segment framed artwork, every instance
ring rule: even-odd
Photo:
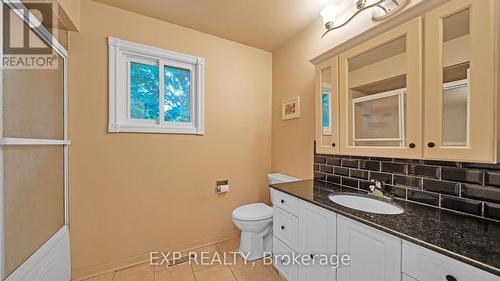
[[[298,96],[282,101],[282,120],[286,120],[290,119],[299,118],[300,116],[300,96]]]

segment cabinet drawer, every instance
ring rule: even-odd
[[[271,197],[273,202],[272,202],[274,207],[278,207],[288,212],[293,215],[297,216],[298,214],[298,204],[299,200],[298,199],[294,197],[274,189],[271,189]]]
[[[279,208],[274,207],[273,226],[273,235],[280,239],[281,241],[294,251],[298,251],[298,218],[284,211]]]
[[[409,242],[403,241],[403,251],[402,249],[403,260],[402,267],[404,273],[418,280],[425,281],[446,281],[448,275],[452,276],[458,281],[498,281],[500,278],[494,275],[459,261],[435,252],[429,250]]]
[[[273,262],[275,267],[280,273],[287,281],[298,281],[298,265],[293,263],[292,258],[293,260],[294,251],[289,248],[277,238],[273,236]]]

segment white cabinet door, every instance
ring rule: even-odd
[[[494,275],[459,261],[406,241],[404,240],[402,250],[403,259],[402,266],[402,271],[406,274],[418,280],[425,281],[444,281],[448,280],[465,281],[500,281],[500,277]]]
[[[338,215],[337,218],[337,251],[339,255],[349,255],[351,260],[350,265],[341,265],[337,270],[337,277],[339,281],[399,281],[402,279],[401,274],[401,239],[354,221]]]
[[[325,261],[324,257],[329,257],[336,254],[336,214],[324,209],[304,201],[300,201],[299,206],[299,254],[313,257],[311,261],[304,262],[299,267],[299,281],[334,281],[336,272],[335,267],[319,263]]]

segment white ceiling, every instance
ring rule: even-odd
[[[319,11],[329,3],[336,3],[343,9],[346,5],[353,6],[352,0],[139,0],[94,0],[96,1],[179,25],[269,51],[275,50],[300,31],[319,18]]]

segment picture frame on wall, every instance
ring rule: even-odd
[[[292,98],[284,100],[283,99],[281,108],[282,112],[282,120],[287,120],[297,118],[301,117],[300,116],[300,96],[297,96]]]

